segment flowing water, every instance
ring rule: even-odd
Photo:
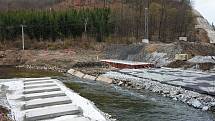
[[[7,78],[30,77],[34,75],[33,77],[54,76],[63,81],[64,81],[67,86],[84,97],[94,102],[97,107],[101,110],[111,115],[119,121],[215,121],[215,114],[211,112],[204,112],[190,107],[185,104],[166,98],[154,93],[149,92],[145,90],[140,91],[136,90],[130,90],[116,86],[112,85],[107,85],[92,81],[84,81],[74,77],[63,76],[59,73],[39,71],[31,70],[33,71],[23,70],[19,70],[12,68],[2,69],[4,68],[0,67],[0,78]],[[47,73],[48,75],[44,74]]]

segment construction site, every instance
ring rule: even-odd
[[[147,0],[134,2],[130,1],[123,2],[116,0],[62,0],[50,2],[46,1],[42,2],[36,7],[37,11],[25,12],[30,10],[36,0],[32,2],[6,2],[0,0],[0,37],[0,120],[7,121],[114,121],[145,121],[150,120],[157,121],[161,120],[168,121],[176,120],[177,121],[185,120],[192,121],[214,121],[215,115],[215,27],[208,22],[203,16],[188,3],[179,1],[167,1]],[[23,18],[27,19],[24,23],[19,25]],[[30,5],[22,8],[23,3]],[[22,11],[15,11],[21,8]]]

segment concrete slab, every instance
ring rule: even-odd
[[[114,81],[113,80],[109,78],[102,76],[98,76],[100,77],[97,77],[96,81],[98,81],[110,84]]]
[[[68,73],[74,75],[72,74],[76,71],[74,69],[70,69],[69,71],[68,69]]]
[[[24,85],[29,85],[40,84],[49,83],[53,83],[53,81],[51,80],[40,80],[42,81],[38,81],[28,82],[24,82]]]
[[[53,83],[49,84],[50,83],[46,84],[47,83],[43,84],[38,84],[30,85],[26,85],[25,84],[24,89],[31,89],[35,88],[48,87],[56,86],[56,84],[51,84]]]
[[[45,77],[43,78],[27,78],[22,81],[26,82],[35,81],[44,80],[48,80],[52,78],[48,77]]]
[[[72,105],[73,104],[63,104],[65,105],[50,106],[42,108],[34,109],[30,110],[26,112],[26,121],[33,121],[49,119],[54,118],[61,116],[70,115],[77,115],[82,113],[82,111],[80,107]]]
[[[45,98],[57,97],[62,96],[66,96],[66,94],[64,92],[60,91],[54,91],[52,92],[47,92],[39,93],[29,94],[25,94],[24,99],[25,101],[34,99]]]
[[[28,89],[24,90],[23,94],[24,93],[25,94],[37,93],[46,92],[56,91],[60,91],[61,89],[57,86],[53,86],[49,87],[44,87],[38,88]]]
[[[50,98],[38,99],[27,101],[25,105],[24,104],[24,109],[40,108],[42,107],[49,106],[58,105],[72,103],[71,99],[65,96],[61,97],[54,97]]]
[[[96,78],[95,76],[87,75],[88,74],[84,75],[83,79],[84,77],[84,79],[93,80],[93,81],[97,79]]]
[[[85,74],[79,71],[76,71],[72,74],[75,76],[80,78],[84,78],[83,77]]]

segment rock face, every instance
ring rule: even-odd
[[[198,11],[194,10],[193,12],[196,16],[197,24],[195,27],[197,29],[202,29],[206,31],[210,42],[211,43],[215,44],[215,32],[212,27],[209,23]]]

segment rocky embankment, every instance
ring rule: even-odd
[[[125,80],[121,80],[115,79],[114,84],[125,87],[129,88],[138,89],[145,89],[153,92],[158,93],[164,96],[164,97],[168,97],[174,100],[182,102],[199,109],[202,109],[203,111],[212,110],[210,111],[215,111],[215,99],[214,97],[202,94],[192,91],[187,90],[180,87],[170,86],[172,85],[161,84],[161,83],[148,80],[134,81]]]
[[[10,108],[6,95],[7,92],[8,94],[7,88],[8,90],[8,87],[4,85],[0,85],[0,120],[3,121],[12,121],[11,118],[12,120],[12,116]]]
[[[42,70],[53,71],[63,73],[67,72],[66,71],[66,69],[60,68],[56,66],[45,65],[43,66],[31,65],[25,64],[27,65],[19,65],[15,67],[20,68],[30,69],[37,70]]]
[[[215,111],[215,98],[212,96],[205,94],[201,94],[197,92],[188,90],[187,89],[175,86],[173,86],[148,79],[144,79],[127,75],[122,75],[118,73],[115,77],[114,75],[109,76],[105,74],[102,76],[105,76],[113,79],[114,80],[113,83],[119,86],[122,86],[128,88],[142,90],[148,90],[157,93],[161,94],[163,96],[168,97],[174,100],[182,102],[201,110],[206,111],[208,110]]]

